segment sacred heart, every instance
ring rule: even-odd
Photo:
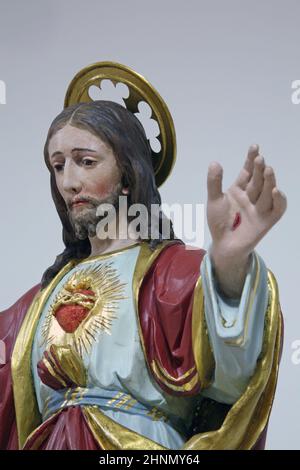
[[[68,299],[68,303],[63,303],[57,307],[53,313],[59,324],[63,330],[67,333],[74,333],[85,318],[86,318],[94,304],[95,299],[91,299],[95,296],[94,291],[82,289],[78,289],[75,291],[73,291],[73,299]],[[71,303],[70,300],[74,300],[74,303]],[[79,300],[76,302],[77,298]]]

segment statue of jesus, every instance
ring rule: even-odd
[[[0,447],[4,449],[153,449],[263,449],[276,385],[282,338],[282,320],[275,278],[256,251],[257,244],[280,219],[286,210],[286,197],[277,187],[274,170],[265,161],[257,145],[252,145],[237,178],[225,192],[222,186],[222,168],[218,162],[208,167],[207,184],[207,220],[211,235],[210,250],[191,249],[175,236],[172,226],[167,238],[161,228],[163,213],[159,211],[158,232],[153,239],[150,217],[143,229],[143,238],[133,228],[121,237],[120,223],[129,224],[131,218],[119,203],[121,197],[125,197],[129,208],[136,204],[143,205],[150,214],[152,205],[161,205],[150,145],[142,125],[131,111],[113,101],[98,101],[71,103],[51,123],[44,149],[45,162],[50,172],[52,196],[62,224],[65,249],[44,273],[40,282],[0,316],[0,339],[6,344],[7,362],[0,366]],[[97,228],[103,219],[103,205],[112,205],[118,217],[115,236],[100,237]]]

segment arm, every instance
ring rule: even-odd
[[[250,147],[246,161],[237,179],[224,194],[222,190],[222,167],[217,163],[210,164],[207,181],[208,192],[207,217],[212,239],[209,255],[205,259],[201,271],[203,278],[206,320],[216,362],[214,382],[208,392],[210,397],[226,403],[234,403],[244,391],[249,380],[253,373],[262,345],[264,318],[268,300],[267,271],[263,262],[254,252],[256,245],[281,217],[286,210],[286,197],[277,189],[274,171],[271,167],[266,167],[263,157],[259,153],[258,145]]]
[[[201,267],[205,304],[205,315],[209,336],[215,359],[215,370],[213,383],[209,388],[203,391],[203,395],[212,398],[217,401],[229,404],[234,403],[242,394],[255,370],[257,359],[261,352],[264,328],[264,321],[268,300],[267,270],[263,261],[257,254],[252,253],[242,292],[240,299],[228,299],[217,290],[210,257],[206,254]]]

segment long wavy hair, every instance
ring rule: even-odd
[[[89,239],[80,240],[76,237],[68,215],[67,207],[57,188],[54,171],[49,162],[49,142],[53,135],[68,124],[88,131],[100,138],[112,148],[122,175],[122,185],[129,188],[128,201],[128,206],[137,203],[145,205],[148,211],[148,237],[147,241],[152,249],[163,241],[162,224],[162,219],[165,218],[160,208],[161,204],[161,198],[156,185],[151,153],[151,148],[142,125],[135,115],[115,102],[101,100],[88,103],[76,104],[64,109],[53,121],[48,132],[44,148],[44,154],[45,162],[50,172],[51,193],[63,227],[63,240],[65,247],[64,251],[57,256],[54,263],[44,272],[41,283],[44,289],[56,274],[72,259],[83,259],[89,256],[91,249]],[[151,239],[151,221],[150,212],[152,204],[157,204],[159,208],[159,239]],[[169,220],[170,226],[169,240],[175,238],[172,222]]]

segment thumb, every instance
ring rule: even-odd
[[[213,162],[209,165],[207,179],[207,183],[208,199],[211,200],[215,200],[220,198],[223,197],[222,186],[223,173],[223,169],[221,165],[217,162]]]

